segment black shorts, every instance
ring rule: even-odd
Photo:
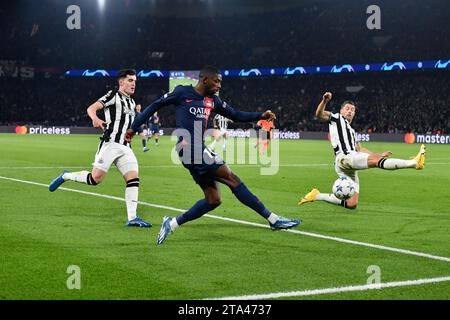
[[[151,129],[151,132],[154,134],[158,133],[159,135],[160,127],[159,125],[153,125]]]
[[[271,132],[267,132],[267,131],[261,129],[258,133],[258,138],[262,141],[272,140],[271,139]]]
[[[215,152],[205,146],[203,149],[203,157],[201,163],[194,163],[193,159],[188,163],[183,162],[183,159],[181,159],[184,167],[188,169],[195,182],[201,186],[208,185],[214,180],[214,172],[218,170],[221,166],[225,164],[224,160],[219,157]],[[182,158],[182,152],[178,155]]]

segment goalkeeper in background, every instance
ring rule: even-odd
[[[272,135],[272,131],[275,127],[273,121],[267,120],[259,120],[257,123],[257,129],[262,130],[263,134],[262,135],[258,135],[258,139],[254,146],[256,148],[260,144],[259,153],[261,155],[265,154],[268,148]]]

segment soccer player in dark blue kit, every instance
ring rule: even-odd
[[[159,144],[159,133],[161,124],[160,119],[156,111],[154,115],[149,118],[148,122],[149,124],[149,130],[151,130],[151,135],[149,135],[150,139],[154,134],[155,140],[155,145],[158,146]]]
[[[155,101],[142,112],[134,121],[131,127],[127,132],[126,139],[130,140],[141,125],[153,114],[166,105],[176,105],[176,124],[179,138],[176,149],[184,167],[189,170],[194,180],[203,190],[205,197],[193,205],[190,209],[174,218],[170,217],[164,217],[162,226],[157,238],[157,245],[162,244],[170,233],[182,224],[196,219],[218,207],[221,203],[220,188],[219,182],[227,185],[238,200],[255,211],[269,221],[270,226],[272,230],[289,229],[300,224],[300,220],[291,220],[278,216],[266,208],[263,204],[230,169],[221,158],[205,145],[203,134],[207,127],[208,118],[212,112],[222,115],[236,122],[250,122],[262,119],[271,120],[275,119],[274,113],[269,110],[264,112],[246,112],[238,111],[223,101],[215,94],[220,90],[222,77],[218,68],[207,66],[200,71],[199,80],[196,86],[177,86],[174,90]]]

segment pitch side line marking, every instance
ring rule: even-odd
[[[53,167],[47,166],[26,166],[22,167],[18,166],[13,166],[9,167],[5,166],[0,166],[0,170],[6,169],[17,170],[25,169],[23,170],[36,169],[84,169],[89,168],[85,166],[57,166]],[[331,163],[329,164],[283,164],[277,165],[280,167],[312,167],[331,166],[335,165]],[[143,165],[138,168],[172,168],[181,167],[181,165]],[[228,163],[230,167],[270,167],[270,166],[259,164],[230,164]],[[427,164],[432,165],[449,165],[450,163],[439,163],[427,162]]]
[[[2,166],[0,169],[77,169],[90,168],[85,166],[57,166],[53,167],[49,166],[12,166],[10,167],[6,166]],[[321,164],[281,164],[277,166],[282,167],[311,167],[328,166],[332,166],[332,163],[325,164]],[[182,168],[181,164],[176,164],[172,165],[142,165],[138,168],[174,168],[178,167]],[[255,164],[231,164],[227,163],[232,167],[268,167],[271,165]]]
[[[446,257],[437,256],[429,254],[402,249],[380,245],[351,240],[314,233],[304,231],[300,231],[292,229],[287,230],[283,230],[286,232],[294,233],[312,237],[336,241],[339,242],[368,247],[383,250],[396,252],[411,255],[449,262],[450,262],[450,258]],[[269,226],[267,225],[240,220],[223,217],[211,215],[204,215],[206,216],[217,219],[238,223],[243,224],[251,225],[259,227],[269,228]]]
[[[291,230],[283,230],[286,232],[324,239],[331,240],[338,242],[362,246],[405,254],[443,261],[450,262],[450,258],[439,256],[408,250],[374,244],[357,241],[314,233],[289,229]],[[204,215],[210,218],[243,224],[264,228],[269,228],[269,225],[257,223],[241,220],[223,217],[207,214]],[[125,201],[123,198],[119,197],[84,191],[75,189],[60,187],[59,190],[67,191],[111,199],[121,201]],[[47,184],[40,183],[12,178],[0,176],[0,179],[6,180],[44,187],[48,188]],[[179,212],[185,212],[186,210],[172,207],[139,201],[138,203],[144,205]]]
[[[208,298],[203,300],[255,300],[268,299],[292,297],[311,296],[326,294],[340,293],[345,292],[362,291],[386,288],[413,286],[425,284],[445,282],[450,281],[450,276],[445,277],[431,278],[423,279],[402,281],[382,283],[378,284],[358,285],[330,288],[306,290],[302,291],[280,292],[276,293],[260,294],[240,296],[232,296],[217,298]]]

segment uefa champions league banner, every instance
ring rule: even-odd
[[[356,140],[362,143],[369,142],[396,142],[426,144],[450,144],[450,135],[434,134],[419,134],[415,133],[395,134],[373,133],[357,133]],[[31,134],[58,135],[81,134],[94,134],[101,135],[101,130],[91,127],[72,127],[44,125],[14,125],[10,126],[0,126],[0,133]],[[289,140],[329,140],[329,132],[309,132],[283,131],[273,130],[272,139]],[[228,133],[230,137],[241,138],[257,138],[258,132],[253,129],[248,130],[234,129],[229,129]],[[161,136],[166,135],[170,136],[176,128],[162,128],[159,133]]]
[[[247,77],[281,75],[288,76],[295,75],[312,74],[329,73],[333,74],[378,71],[386,72],[395,71],[433,69],[438,69],[442,70],[446,69],[450,70],[450,59],[441,59],[437,60],[417,61],[396,61],[377,63],[355,64],[341,64],[325,66],[295,66],[267,68],[226,69],[221,71],[224,76]],[[68,76],[101,77],[116,77],[118,70],[94,69],[79,69],[77,70],[67,70],[64,74]],[[178,71],[156,70],[137,70],[137,77],[146,78],[160,78],[173,77],[175,74],[177,78],[184,77],[184,73],[193,72],[191,71]]]

